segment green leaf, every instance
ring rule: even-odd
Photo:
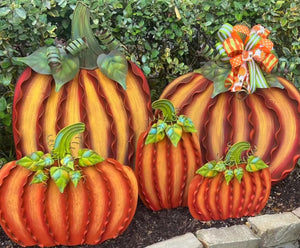
[[[0,112],[1,112],[5,111],[7,107],[7,103],[6,99],[2,96],[0,99]]]
[[[10,13],[11,9],[12,8],[7,7],[3,7],[1,8],[0,9],[0,17],[6,16],[6,15]]]
[[[92,166],[105,160],[102,157],[92,150],[86,149],[80,149],[78,153],[79,161],[79,165],[83,167]]]
[[[117,82],[125,89],[127,88],[126,83],[126,79],[128,68],[128,63],[125,57],[118,51],[114,50],[115,51],[111,51],[108,55],[104,54],[99,55],[98,59],[97,60],[97,64],[102,73],[103,73],[109,78]]]
[[[23,19],[26,19],[26,13],[25,9],[21,8],[16,8],[14,11],[18,17],[19,16],[21,19],[25,20]]]
[[[72,170],[74,170],[74,157],[73,159],[72,155],[69,154],[67,155],[63,158],[61,160],[61,164],[66,167]]]
[[[70,179],[68,171],[65,168],[61,167],[51,167],[50,171],[50,175],[59,189],[60,192],[63,193],[65,188],[67,185]]]
[[[46,154],[41,157],[41,158],[36,164],[40,166],[48,166],[48,167],[54,164],[54,159],[53,159],[51,154],[49,153]]]
[[[30,184],[45,183],[46,183],[46,182],[48,179],[48,175],[42,170],[38,170],[34,175],[34,176]]]
[[[155,124],[157,123],[153,124],[147,136],[145,143],[145,145],[152,143],[156,143],[157,141],[157,124]]]
[[[166,134],[170,140],[172,144],[176,147],[182,136],[182,131],[183,131],[181,126],[177,124],[172,124],[174,125],[168,125],[166,129]]]
[[[74,185],[76,188],[78,184],[82,176],[81,177],[81,172],[79,171],[70,171],[69,173],[70,179]]]
[[[60,50],[61,54],[61,68],[53,72],[53,77],[55,81],[55,91],[58,92],[61,87],[75,77],[79,70],[79,58],[67,53],[63,50],[62,49]]]
[[[259,170],[261,170],[267,168],[268,168],[268,166],[263,160],[258,157],[251,155],[253,156],[249,156],[247,162],[246,170],[250,172],[255,172]]]
[[[234,174],[237,179],[238,179],[239,183],[241,183],[241,180],[244,174],[244,172],[243,168],[239,167],[241,168],[238,168],[234,169]]]
[[[187,117],[183,115],[181,115],[178,117],[177,124],[178,124],[182,127],[185,132],[197,132],[197,131],[193,123],[190,118]]]
[[[47,47],[41,47],[30,55],[26,57],[13,58],[14,61],[16,62],[20,62],[24,63],[30,67],[35,71],[38,73],[47,75],[51,75],[52,74],[50,66],[48,65],[47,52]]]
[[[220,94],[229,90],[228,89],[225,85],[225,81],[229,74],[231,70],[231,68],[222,63],[222,66],[219,66],[216,62],[212,61],[205,63],[200,69],[195,70],[195,72],[202,74],[204,77],[210,80],[214,83],[214,90],[212,96],[212,98],[219,94]]]
[[[213,160],[214,161],[211,161],[207,163],[197,170],[196,173],[201,175],[205,177],[215,177],[218,173],[215,169],[215,167],[217,163],[217,162]]]
[[[37,171],[43,169],[44,166],[39,164],[42,162],[42,158],[44,154],[42,151],[38,151],[22,158],[16,162],[16,164],[24,167],[32,171]]]
[[[231,181],[234,176],[234,171],[232,170],[226,170],[224,174],[227,185],[228,185],[230,181]]]
[[[226,168],[226,163],[223,161],[218,161],[215,166],[214,169],[216,171],[220,172],[225,171],[227,167]]]
[[[283,89],[285,87],[279,82],[278,77],[278,76],[274,74],[267,74],[265,75],[264,75],[266,80],[270,87],[275,87]]]

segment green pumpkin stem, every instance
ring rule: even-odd
[[[71,154],[71,150],[70,145],[72,138],[77,134],[84,132],[85,128],[85,124],[80,122],[66,127],[61,130],[60,131],[57,135],[55,139],[54,146],[52,151],[53,155],[59,157],[57,158],[62,158],[66,156],[64,155]]]
[[[90,12],[88,8],[84,3],[78,2],[75,9],[73,14],[72,25],[72,31],[71,36],[73,40],[84,37],[88,48],[81,51],[79,55],[80,61],[80,68],[89,69],[93,69],[97,68],[97,57],[104,52],[101,48],[96,38],[95,37],[90,25]]]
[[[171,101],[170,101],[166,99],[163,99],[155,101],[152,104],[152,108],[154,109],[158,109],[162,111],[164,119],[167,122],[171,122],[176,121],[176,114],[174,106]]]

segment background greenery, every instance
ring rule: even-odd
[[[284,1],[270,0],[254,0],[250,1],[218,0],[213,1],[195,0],[96,0],[82,0],[91,8],[92,26],[95,32],[107,29],[122,43],[126,56],[142,68],[149,81],[153,100],[158,98],[164,87],[176,77],[200,67],[208,58],[211,53],[207,46],[213,47],[216,41],[216,32],[226,21],[234,25],[245,21],[252,26],[258,23],[271,30],[270,39],[275,43],[275,49],[280,60],[280,65],[276,70],[299,87],[300,83],[300,61],[299,57],[300,47],[299,31],[300,27],[300,0],[288,0]],[[70,36],[70,25],[73,11],[77,0],[18,0],[14,1],[2,0],[0,4],[0,164],[13,158],[13,143],[11,130],[12,101],[15,82],[25,66],[15,64],[12,58],[28,55],[41,46],[50,45],[54,42],[55,38],[68,40]]]

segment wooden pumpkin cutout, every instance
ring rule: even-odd
[[[259,158],[252,155],[243,160],[239,158],[243,149],[250,149],[250,144],[246,142],[238,142],[230,148],[224,161],[210,161],[198,170],[196,175],[191,182],[189,187],[188,204],[190,212],[193,217],[202,221],[215,220],[224,220],[230,218],[239,218],[245,216],[252,216],[256,215],[263,209],[269,198],[271,187],[271,175],[268,166]]]
[[[195,72],[184,75],[176,79],[167,86],[161,95],[160,99],[169,99],[179,111],[179,113],[189,116],[193,122],[198,132],[203,164],[214,159],[217,154],[224,154],[227,145],[241,141],[248,141],[251,145],[256,147],[256,155],[269,164],[273,183],[280,181],[292,171],[300,155],[300,94],[296,87],[285,79],[271,74],[260,74],[266,83],[271,87],[267,88],[257,85],[259,81],[255,77],[250,80],[251,74],[244,78],[239,92],[237,85],[239,77],[229,63],[219,61],[215,62],[211,61]],[[221,60],[230,61],[230,57],[223,48],[222,42],[218,42],[218,46],[220,50]],[[221,36],[228,35],[231,25],[227,24],[217,35]],[[267,39],[260,37],[261,33],[254,33],[250,36],[262,41]],[[253,88],[250,88],[252,80],[254,84]]]
[[[135,172],[138,181],[139,189],[139,196],[147,207],[155,211],[163,209],[168,209],[183,206],[187,206],[188,186],[196,171],[200,166],[200,155],[198,139],[195,132],[193,125],[189,118],[182,116],[176,116],[174,107],[170,101],[164,100],[159,100],[152,104],[153,108],[159,109],[163,110],[163,117],[159,118],[147,131],[141,134],[138,141],[137,150]]]
[[[90,21],[89,12],[86,6],[79,2],[76,7],[72,23],[72,34],[73,42],[66,46],[58,44],[57,47],[42,48],[26,58],[18,58],[18,60],[27,64],[34,69],[27,68],[20,77],[16,85],[13,106],[13,131],[17,158],[27,155],[37,150],[50,151],[52,142],[58,131],[63,127],[79,122],[85,123],[87,131],[82,137],[84,146],[91,148],[104,157],[114,158],[124,164],[133,166],[136,142],[140,133],[146,130],[149,119],[152,115],[151,108],[151,98],[148,83],[142,71],[132,62],[125,59],[120,52],[115,50],[106,55],[102,51],[90,27]],[[38,61],[36,64],[31,61]]]
[[[60,131],[56,139],[56,144],[50,154],[45,154],[41,151],[33,153],[19,160],[8,163],[0,171],[0,223],[3,229],[12,240],[23,246],[30,246],[37,245],[42,247],[47,246],[65,245],[98,244],[108,239],[114,238],[123,233],[130,223],[136,210],[138,194],[138,188],[135,176],[132,170],[113,159],[104,160],[92,150],[85,149],[79,150],[79,157],[72,157],[68,146],[72,136],[84,131],[84,123],[78,123],[67,127]]]

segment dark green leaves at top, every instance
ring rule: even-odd
[[[81,149],[80,151],[79,149],[78,156],[79,160],[78,162],[79,166],[83,167],[92,166],[105,160],[102,157],[92,150],[86,149]]]
[[[70,180],[70,178],[69,173],[67,168],[61,167],[57,167],[55,166],[50,168],[50,175],[53,180],[57,186],[60,192],[63,193],[65,188]]]
[[[259,170],[261,170],[269,167],[265,164],[263,160],[258,157],[253,156],[249,156],[247,162],[246,170],[250,172],[255,172]]]
[[[214,83],[214,90],[212,96],[211,95],[212,98],[221,93],[228,91],[228,89],[225,85],[225,81],[229,74],[231,70],[232,69],[224,64],[221,66],[216,63],[217,62],[211,61],[206,63],[199,69],[195,70],[195,72],[200,73],[206,78],[210,80]]]
[[[125,89],[127,88],[126,83],[126,79],[128,68],[128,64],[126,59],[123,55],[123,54],[118,51],[114,50],[116,51],[112,51],[108,54],[100,54],[97,60],[97,64],[102,73],[106,75],[109,78],[117,82],[118,83]]]
[[[164,139],[165,135],[165,129],[167,128],[167,124],[163,121],[162,120],[158,120],[158,122],[152,125],[152,126],[147,136],[145,143],[146,145],[152,143],[156,143]]]
[[[34,176],[30,184],[42,183],[46,183],[46,182],[48,179],[48,173],[46,173],[42,170],[38,170],[34,175]]]
[[[230,181],[234,178],[234,171],[230,169],[229,169],[225,171],[224,175],[227,185],[228,185]]]

